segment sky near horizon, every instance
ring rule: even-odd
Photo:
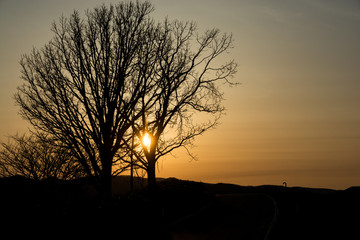
[[[234,59],[239,65],[236,78],[242,85],[224,89],[227,113],[221,120],[222,124],[198,138],[192,151],[197,155],[198,161],[189,161],[182,151],[160,160],[158,176],[208,182],[224,182],[245,185],[282,184],[285,180],[289,186],[317,187],[341,189],[360,184],[360,0],[335,1],[331,0],[258,0],[254,1],[236,0],[151,0],[155,7],[152,16],[158,20],[166,18],[197,22],[200,33],[210,28],[217,28],[224,32],[233,33],[234,47],[224,60]],[[102,3],[114,3],[118,1],[72,0],[53,1],[37,0],[0,0],[0,139],[6,142],[6,135],[25,132],[29,124],[18,115],[13,97],[17,86],[21,85],[19,61],[22,55],[30,52],[33,47],[40,48],[52,38],[51,23],[62,15],[69,16],[74,9],[83,12]]]

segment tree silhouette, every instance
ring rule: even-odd
[[[26,84],[19,88],[15,98],[21,109],[21,114],[37,129],[50,134],[67,146],[82,165],[88,175],[94,176],[101,184],[105,195],[111,194],[111,175],[119,160],[114,158],[115,154],[121,149],[123,136],[141,114],[134,111],[139,100],[150,88],[146,83],[139,70],[139,55],[146,40],[144,36],[152,25],[147,15],[154,10],[150,3],[128,2],[108,7],[102,6],[86,12],[86,17],[81,20],[80,15],[76,10],[69,18],[61,17],[59,22],[53,24],[52,29],[55,35],[53,39],[40,50],[35,49],[28,55],[24,55],[21,60],[22,77]]]
[[[222,96],[218,83],[223,82],[232,83],[227,79],[235,73],[236,64],[232,61],[223,65],[214,63],[217,57],[231,48],[231,35],[221,35],[218,30],[207,30],[203,35],[199,34],[194,23],[171,22],[167,19],[161,23],[157,23],[148,16],[153,10],[151,3],[127,2],[108,7],[104,5],[87,12],[84,19],[76,10],[69,18],[62,17],[52,27],[55,37],[40,50],[35,50],[21,58],[23,86],[19,87],[15,99],[21,109],[20,113],[38,130],[49,134],[68,148],[87,174],[95,177],[101,185],[104,195],[111,195],[111,174],[121,172],[128,161],[132,167],[135,162],[127,160],[136,156],[135,164],[147,171],[150,186],[155,186],[155,164],[160,157],[179,147],[186,147],[191,144],[194,137],[215,126],[223,110],[221,103]],[[210,115],[205,122],[193,123],[194,113],[206,113]],[[152,137],[150,146],[140,144],[145,133]]]
[[[11,137],[8,143],[1,143],[0,156],[0,176],[5,177],[20,175],[32,179],[39,180],[53,178],[64,180],[69,180],[85,176],[81,166],[75,160],[68,149],[63,146],[47,135],[40,133],[33,133],[29,135],[17,135]]]
[[[221,104],[222,94],[219,88],[220,83],[237,84],[229,80],[236,71],[236,63],[231,61],[222,65],[215,62],[218,56],[224,53],[231,48],[232,36],[226,34],[220,35],[220,31],[215,29],[207,31],[202,35],[199,34],[194,23],[164,20],[165,22],[157,26],[149,37],[151,44],[147,49],[152,49],[153,53],[145,56],[152,56],[151,60],[146,59],[146,69],[155,69],[146,75],[153,87],[141,97],[142,106],[142,117],[133,123],[134,134],[138,140],[140,148],[134,149],[138,165],[147,171],[149,187],[155,188],[156,182],[155,173],[157,159],[183,146],[193,158],[187,147],[192,144],[194,138],[216,125],[224,110]],[[142,143],[145,137],[150,137],[151,141],[147,144]],[[155,101],[149,104],[149,99]]]

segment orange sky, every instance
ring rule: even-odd
[[[224,104],[227,109],[227,115],[222,118],[222,124],[197,139],[193,152],[197,155],[198,161],[189,162],[182,152],[176,152],[176,158],[169,156],[159,162],[159,176],[211,182],[229,182],[245,185],[275,184],[280,185],[285,181],[291,186],[324,187],[342,189],[360,184],[360,2],[355,0],[339,1],[317,0],[289,1],[285,0],[269,1],[264,0],[252,1],[230,0],[217,1],[213,0],[153,0],[156,10],[152,15],[159,20],[167,16],[172,19],[196,21],[201,32],[209,28],[218,28],[225,32],[232,32],[235,40],[233,49],[227,57],[235,59],[239,65],[236,79],[243,84],[235,88],[224,88],[225,98]],[[51,39],[51,23],[63,14],[68,16],[74,8],[82,11],[103,2],[117,2],[110,1],[80,0],[76,1],[14,0],[0,0],[0,139],[6,140],[5,135],[25,132],[27,124],[18,115],[12,96],[21,83],[19,62],[21,54],[28,53],[33,46],[39,48]]]

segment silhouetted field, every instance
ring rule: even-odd
[[[129,177],[117,177],[114,181],[114,198],[105,200],[99,197],[87,178],[74,181],[60,181],[52,179],[40,181],[31,180],[20,177],[0,178],[0,189],[1,233],[5,236],[20,236],[45,238],[62,237],[85,237],[98,235],[106,239],[114,238],[121,239],[337,239],[353,239],[360,236],[360,187],[353,187],[342,191],[338,190],[275,186],[241,186],[230,184],[211,184],[180,180],[172,178],[159,180],[157,194],[149,194],[141,178],[136,179],[135,192],[130,194]]]

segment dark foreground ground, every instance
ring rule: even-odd
[[[128,177],[118,178],[114,181],[114,191],[116,195],[111,199],[104,200],[98,197],[95,190],[85,179],[69,182],[62,182],[53,180],[35,181],[19,177],[0,179],[0,237],[5,236],[18,239],[33,237],[44,239],[75,239],[76,237],[81,239],[101,237],[101,239],[219,239],[360,239],[360,187],[353,187],[342,191],[293,187],[269,186],[246,187],[229,184],[210,184],[172,179],[164,179],[159,182],[156,195],[150,195],[144,187],[131,194],[128,191]]]

